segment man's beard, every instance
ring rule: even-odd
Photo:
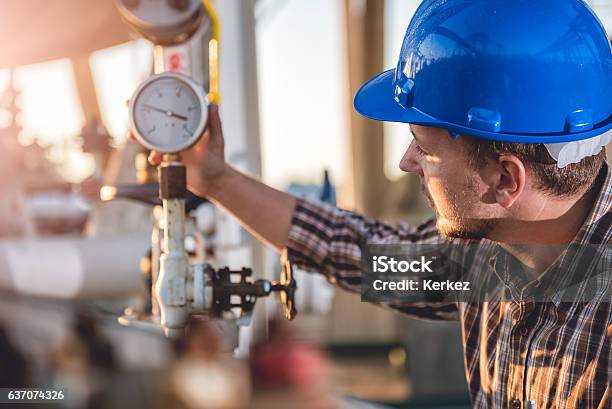
[[[440,234],[449,239],[455,238],[459,239],[478,240],[486,238],[496,225],[498,222],[494,220],[478,219],[449,220],[438,217],[436,223],[436,227]]]
[[[447,239],[451,239],[455,238],[459,239],[478,240],[484,239],[493,229],[498,224],[497,220],[478,219],[458,217],[450,219],[442,216],[438,210],[428,190],[421,181],[420,187],[430,207],[436,215],[436,227],[439,233]]]

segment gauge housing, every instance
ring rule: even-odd
[[[129,116],[131,129],[138,142],[147,148],[163,153],[176,153],[184,150],[195,144],[202,135],[205,129],[208,117],[208,101],[204,88],[194,80],[186,75],[174,72],[165,72],[150,77],[141,83],[135,91],[129,103]]]

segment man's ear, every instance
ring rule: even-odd
[[[525,167],[522,161],[514,155],[506,154],[499,157],[497,161],[497,166],[498,174],[496,179],[495,186],[492,187],[494,191],[496,200],[498,204],[507,209],[511,207],[516,201],[524,190],[526,182],[526,172]]]

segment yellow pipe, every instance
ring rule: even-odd
[[[218,14],[214,5],[213,0],[202,0],[205,9],[211,21],[212,27],[212,36],[209,45],[209,75],[210,79],[209,100],[210,104],[218,104],[221,98],[220,94],[219,79],[219,63],[220,41],[220,22]]]

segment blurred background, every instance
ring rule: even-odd
[[[158,216],[151,205],[121,200],[101,201],[100,188],[145,182],[152,176],[143,149],[127,141],[128,117],[126,103],[139,83],[154,71],[155,45],[129,28],[112,0],[0,0],[0,274],[0,386],[64,387],[70,397],[58,406],[74,408],[173,407],[179,408],[304,407],[468,407],[458,324],[416,321],[359,301],[358,296],[342,293],[316,274],[297,272],[299,319],[288,323],[280,320],[274,299],[258,302],[250,326],[215,320],[195,320],[186,339],[172,342],[153,332],[116,323],[125,308],[146,302],[152,236]],[[374,123],[360,117],[352,110],[352,97],[362,82],[384,69],[394,68],[407,24],[420,1],[406,0],[216,0],[221,28],[221,107],[229,161],[277,188],[334,203],[393,223],[403,219],[414,224],[432,215],[419,194],[418,180],[399,171],[398,162],[412,139],[407,125]],[[260,245],[227,215],[205,203],[189,214],[195,230],[204,241],[207,255],[219,265],[252,266],[257,277],[273,277],[279,270],[276,254]],[[182,63],[206,66],[205,32],[198,32],[186,47],[169,49]],[[590,2],[608,30],[612,24],[612,0]],[[208,72],[205,68],[199,80],[207,87]],[[168,1],[180,8],[184,1]]]

